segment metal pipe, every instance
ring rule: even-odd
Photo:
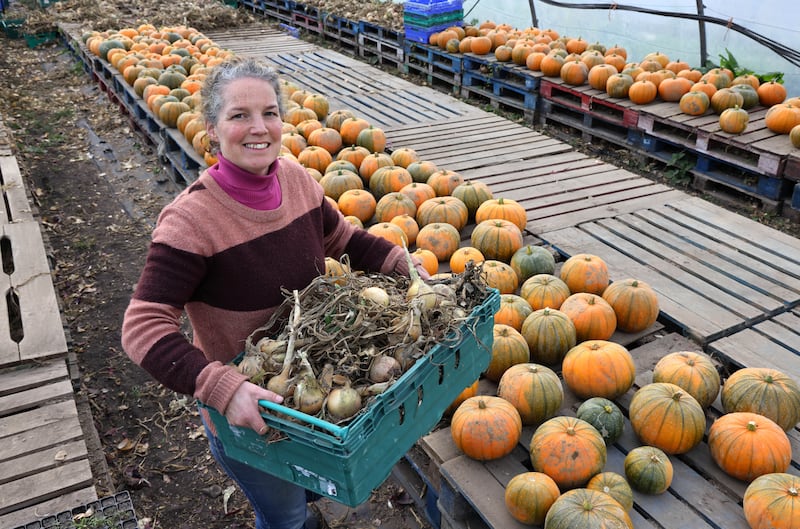
[[[704,19],[704,9],[703,0],[696,0],[698,18],[699,32],[700,56],[700,63],[703,67],[707,66],[708,57],[707,52],[706,31]]]

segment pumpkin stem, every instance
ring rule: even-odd
[[[479,409],[483,410],[486,409],[486,403],[483,398],[478,400],[478,405]]]
[[[758,427],[756,422],[751,420],[750,422],[749,420],[746,426],[749,431],[756,431]]]
[[[790,487],[788,490],[789,495],[793,496],[797,496],[798,494],[798,489],[795,487]]]

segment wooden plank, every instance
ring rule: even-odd
[[[56,467],[43,472],[4,484],[3,489],[3,494],[0,498],[0,515],[4,515],[10,512],[39,503],[43,501],[52,499],[65,493],[89,486],[92,482],[92,476],[88,460],[79,460]]]
[[[317,46],[277,30],[261,27],[251,27],[249,28],[237,28],[235,33],[228,31],[213,31],[204,33],[219,46],[234,51],[237,55],[263,57],[278,53],[318,50]]]
[[[31,206],[28,200],[25,187],[16,158],[13,156],[0,156],[0,197],[2,197],[2,201],[0,201],[0,224],[5,224],[13,222],[28,221],[33,221],[34,219]]]
[[[74,396],[74,390],[69,380],[63,380],[57,382],[0,397],[0,416],[6,416],[33,408],[40,405]]]
[[[9,461],[0,462],[0,485],[31,475],[45,471],[65,463],[89,458],[86,444],[83,439],[79,439],[46,449],[19,457]]]
[[[43,501],[32,506],[16,510],[5,515],[0,516],[0,527],[6,527],[10,528],[23,526],[28,523],[38,520],[48,516],[54,516],[62,512],[68,512],[77,506],[90,503],[98,499],[96,490],[93,486],[89,486],[59,496],[50,500]]]
[[[596,233],[591,234],[578,227],[570,227],[541,234],[542,239],[566,255],[573,255],[577,253],[591,253],[600,256],[607,262],[612,280],[627,277],[636,277],[648,283],[658,294],[661,313],[682,328],[701,343],[708,341],[709,337],[721,335],[725,330],[742,325],[742,319],[731,311],[719,305],[717,299],[697,295],[691,284],[687,285],[680,278],[685,277],[702,288],[706,287],[703,283],[667,263],[662,263],[636,244],[620,240],[614,241],[614,245],[609,245],[610,234],[602,238]],[[632,259],[631,254],[638,254],[638,258]]]
[[[0,397],[12,393],[17,392],[54,381],[67,378],[69,375],[65,359],[48,361],[37,365],[27,365],[20,367],[7,369],[0,371]]]
[[[71,399],[51,403],[23,412],[0,418],[0,439],[10,436],[20,434],[34,427],[43,426],[73,417],[78,417],[78,413],[75,401]]]
[[[61,445],[68,442],[81,439],[83,435],[82,428],[77,416],[51,423],[31,428],[23,432],[3,438],[3,442],[0,448],[0,462],[9,461],[34,452]]]
[[[775,342],[769,335],[762,332],[763,326],[760,324],[753,328],[747,328],[729,336],[712,341],[708,345],[709,352],[716,354],[742,367],[768,367],[784,372],[800,381],[800,359],[798,355],[796,338],[793,342]],[[794,331],[784,330],[787,335]]]

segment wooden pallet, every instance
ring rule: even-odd
[[[66,360],[60,359],[38,364],[33,364],[0,370],[0,485],[4,493],[0,496],[0,527],[16,527],[52,514],[71,509],[76,505],[97,499],[87,448]]]
[[[300,53],[308,51],[319,50],[318,46],[300,39],[288,36],[287,33],[272,29],[261,27],[237,28],[236,32],[224,31],[214,31],[204,32],[204,34],[222,48],[229,49],[242,56],[267,57],[271,55],[285,53]]]
[[[517,474],[531,470],[528,449],[535,426],[524,426],[520,443],[510,455],[494,461],[478,462],[463,455],[454,445],[448,426],[443,427],[424,437],[418,443],[423,455],[418,452],[406,456],[416,458],[415,467],[425,473],[425,479],[436,496],[441,515],[441,529],[499,529],[528,527],[511,518],[504,506],[504,487]],[[748,529],[741,508],[741,499],[747,484],[727,476],[712,460],[706,444],[702,443],[686,454],[669,456],[675,470],[671,488],[662,495],[648,495],[634,492],[634,508],[629,512],[637,529],[673,528],[724,529]],[[637,375],[634,387],[615,401],[625,412],[636,389],[652,381],[652,368],[661,357],[670,352],[682,350],[698,350],[696,345],[679,335],[671,333],[632,349],[631,353],[636,363]],[[608,460],[604,469],[624,475],[623,462],[626,453],[640,444],[626,418],[624,434],[616,443],[608,448]],[[565,398],[559,414],[574,415],[581,401],[564,384]],[[720,413],[718,402],[707,413],[708,426]],[[800,476],[800,467],[796,450],[789,472]],[[788,432],[793,447],[799,446],[800,438],[796,429]],[[482,386],[481,393],[492,394],[491,386]]]
[[[686,196],[662,205],[650,204],[637,211],[604,219],[588,221],[569,228],[539,234],[541,238],[564,254],[591,253],[602,257],[609,265],[612,280],[633,277],[647,282],[658,292],[663,315],[702,345],[732,334],[800,305],[800,244],[798,240],[699,199]]]

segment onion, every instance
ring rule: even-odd
[[[361,397],[358,391],[348,385],[332,389],[325,402],[326,412],[336,421],[342,421],[350,418],[357,414],[361,409],[362,405]]]
[[[374,286],[364,288],[360,293],[360,299],[368,300],[382,306],[389,306],[390,300],[389,294],[382,288]]]
[[[263,357],[259,354],[246,354],[238,365],[237,370],[241,373],[247,376],[251,380],[259,376],[263,376]]]
[[[293,397],[294,402],[297,409],[302,412],[311,415],[317,414],[322,408],[325,398],[325,394],[312,372],[301,377],[295,389]]]
[[[400,364],[394,357],[386,355],[381,355],[374,357],[370,365],[368,377],[370,381],[378,383],[388,381],[402,374],[402,370]]]

